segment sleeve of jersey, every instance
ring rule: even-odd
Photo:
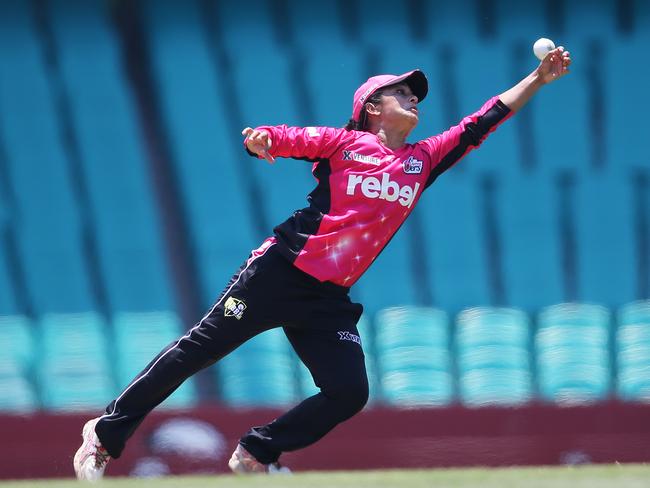
[[[343,134],[348,131],[329,127],[292,127],[284,125],[278,126],[261,126],[256,128],[256,130],[266,130],[270,135],[272,144],[269,153],[275,157],[302,159],[313,161],[323,158],[330,157],[338,145]]]
[[[514,113],[496,96],[489,100],[476,112],[462,119],[458,125],[452,127],[443,133],[421,141],[426,146],[431,158],[431,171],[424,188],[432,184],[438,176],[451,167],[473,149],[479,146],[487,137],[494,130]]]

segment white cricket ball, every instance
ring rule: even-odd
[[[555,45],[553,41],[549,39],[545,38],[541,38],[534,42],[533,51],[535,55],[538,59],[543,60],[548,52],[555,49]]]

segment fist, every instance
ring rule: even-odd
[[[569,67],[572,61],[569,51],[566,51],[563,46],[560,46],[548,52],[539,65],[538,70],[542,80],[545,83],[549,83],[556,80],[565,75],[569,72]]]
[[[245,144],[249,151],[264,158],[270,163],[274,163],[275,160],[268,151],[271,148],[272,142],[268,132],[261,130],[255,130],[247,126],[241,133],[246,137]]]

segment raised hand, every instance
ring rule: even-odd
[[[274,163],[275,159],[268,151],[271,147],[272,142],[267,131],[255,130],[247,126],[242,132],[242,135],[246,136],[245,143],[248,150],[259,156],[263,157],[265,159],[270,163]]]
[[[569,67],[571,63],[571,59],[569,51],[565,51],[564,46],[559,46],[549,52],[541,62],[537,70],[541,81],[545,84],[547,84],[560,78],[569,72]]]

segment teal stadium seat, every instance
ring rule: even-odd
[[[124,388],[142,372],[146,370],[148,364],[169,344],[176,341],[182,336],[183,332],[179,319],[173,312],[124,312],[116,314],[113,320],[113,327],[115,343],[114,350],[116,379],[120,388]],[[174,393],[161,404],[160,408],[173,409],[190,408],[198,403],[198,394],[195,379],[189,378]]]
[[[343,127],[351,116],[353,92],[367,78],[365,58],[365,49],[357,43],[349,42],[348,37],[355,35],[345,28],[343,3],[321,2],[305,2],[301,0],[288,0],[287,5],[287,20],[293,40],[290,52],[295,56],[294,61],[299,63],[299,74],[306,80],[306,99],[299,95],[299,104],[303,115],[314,119],[303,120],[308,125],[335,127]],[[298,90],[297,80],[292,80],[290,89]]]
[[[19,313],[21,310],[18,302],[18,298],[15,287],[15,282],[11,275],[10,268],[11,264],[6,252],[5,253],[3,248],[0,252],[0,315],[13,315]],[[2,210],[0,208],[0,232],[5,232],[3,226],[1,214]],[[8,223],[3,225],[9,225]]]
[[[460,32],[464,39],[472,40],[479,37],[477,17],[477,13],[468,7],[466,3],[462,2],[432,2],[426,1],[421,3],[423,11],[413,13],[423,18],[429,25],[430,40],[435,42],[439,41],[446,42],[457,39]]]
[[[431,265],[430,271],[433,294],[433,301],[436,306],[454,314],[464,308],[491,304],[490,287],[487,272],[488,266],[487,259],[485,227],[483,221],[481,196],[479,181],[471,175],[461,173],[452,168],[447,174],[443,174],[430,188],[421,200],[417,211],[421,214],[425,232],[425,242],[423,247],[427,252]]]
[[[355,45],[346,45],[344,49],[336,45],[327,43],[306,55],[304,67],[308,82],[309,98],[309,103],[313,108],[315,120],[308,123],[320,126],[343,127],[348,121],[352,113],[352,101],[354,92],[368,77],[364,69],[364,61],[363,51]],[[300,2],[311,7],[312,3]]]
[[[0,399],[0,412],[23,413],[34,411],[38,408],[38,400],[33,380],[35,352],[35,340],[32,329],[32,324],[26,317],[18,315],[5,315],[0,317],[0,343],[2,347],[0,351]]]
[[[650,110],[650,92],[647,88],[650,84],[650,64],[638,61],[645,58],[650,40],[650,14],[643,19],[635,18],[639,23],[636,37],[617,40],[612,40],[607,43],[606,62],[617,62],[622,66],[631,67],[632,75],[629,70],[608,70],[605,88],[604,104],[606,131],[607,163],[610,168],[629,168],[650,170],[650,159],[643,142],[647,136],[647,114]],[[644,8],[648,11],[648,2],[643,1]]]
[[[10,274],[10,262],[4,247],[0,249],[0,315],[11,315],[19,313],[17,299],[14,288],[14,284]],[[11,224],[9,216],[9,206],[7,201],[7,197],[0,191],[0,234],[7,235]],[[3,148],[2,147],[2,140],[0,137],[0,168],[4,168],[4,162],[2,159]],[[0,184],[2,184],[2,177],[0,177]]]
[[[498,180],[497,195],[497,217],[501,240],[503,271],[506,302],[534,314],[542,307],[562,302],[564,297],[564,288],[562,262],[562,244],[559,218],[561,211],[558,191],[555,179],[547,173],[526,173],[515,171]]]
[[[0,139],[3,143],[11,187],[15,196],[15,226],[19,259],[23,269],[30,302],[35,313],[54,312],[82,312],[94,309],[95,305],[91,292],[88,269],[85,260],[81,238],[82,228],[67,154],[62,142],[63,137],[53,91],[45,65],[45,56],[36,34],[31,4],[27,2],[1,2],[0,7],[0,122]]]
[[[452,123],[457,124],[464,117],[479,110],[488,99],[505,91],[526,75],[529,71],[523,71],[513,79],[513,48],[508,44],[495,40],[466,40],[453,47],[456,55],[451,68],[457,85],[460,112]],[[503,124],[486,138],[478,149],[468,154],[452,171],[467,172],[471,174],[481,174],[487,171],[505,174],[516,170],[520,163],[519,141],[517,137],[517,126],[519,122],[516,117]]]
[[[298,47],[306,54],[308,62],[322,52],[335,52],[344,58],[349,50],[355,50],[354,44],[349,42],[346,44],[346,38],[354,33],[346,33],[343,20],[345,13],[341,10],[342,2],[306,2],[302,0],[289,0],[286,2],[289,28],[293,39],[294,47]],[[336,77],[330,68],[322,65],[321,74],[335,81]],[[345,80],[346,74],[344,70],[336,70],[335,75],[341,75]],[[326,89],[329,83],[324,80],[319,91]],[[359,69],[359,66],[349,66],[350,70]],[[313,19],[319,19],[315,23]]]
[[[460,400],[465,406],[480,407],[489,405],[516,406],[529,402],[533,397],[530,345],[531,339],[529,317],[524,311],[512,308],[478,307],[464,310],[456,318],[455,346],[458,374]]]
[[[451,366],[449,320],[446,312],[438,309],[422,307],[392,307],[380,311],[376,318],[376,351],[382,397],[386,404],[398,407],[445,406],[453,402],[453,382]]]
[[[392,8],[393,4],[385,0],[358,0],[358,10],[360,14],[360,20],[356,26],[360,44],[376,49],[381,53],[385,49],[398,45],[403,47],[405,52],[412,43],[414,35],[411,23],[411,10],[407,8]],[[390,8],[390,15],[386,14]]]
[[[571,67],[572,72],[558,83],[554,83],[541,90],[525,109],[532,115],[532,128],[534,132],[534,140],[537,153],[538,171],[555,174],[560,170],[574,171],[581,175],[592,170],[594,141],[591,91],[590,88],[591,78],[585,73],[587,60],[594,55],[589,50],[589,43],[580,37],[573,40],[569,38],[562,41],[571,52],[573,61]],[[550,133],[562,135],[562,143],[550,143],[549,138]],[[531,59],[530,70],[534,69],[538,62],[532,53],[532,43],[536,39],[531,39]],[[528,73],[527,69],[521,73],[522,77]],[[567,106],[567,99],[572,102]]]
[[[564,0],[564,16],[567,35],[583,38],[589,38],[604,37],[610,39],[614,38],[617,34],[617,27],[618,19],[617,11],[619,7],[618,0],[600,0],[596,2],[588,0]]]
[[[233,94],[225,94],[223,75],[214,64],[203,28],[202,14],[195,0],[181,3],[149,1],[143,3],[145,26],[152,63],[152,70],[156,80],[163,121],[172,152],[172,157],[181,196],[185,205],[187,224],[197,261],[202,289],[202,302],[207,305],[212,302],[244,260],[249,250],[259,246],[259,237],[255,235],[251,221],[244,177],[237,167],[242,163],[237,153],[243,151],[239,134],[231,134],[235,129],[228,124],[228,113],[237,109],[233,103]]]
[[[228,116],[236,111],[235,94],[225,92],[224,74],[211,56],[204,29],[204,20],[197,1],[177,2],[156,0],[143,2],[144,25],[150,51],[152,73],[156,81],[163,126],[166,131],[181,197],[184,203],[188,229],[197,262],[202,291],[202,304],[210,304],[245,259],[249,250],[258,247],[261,236],[256,234],[252,221],[251,204],[247,196],[246,166],[242,162],[243,149],[239,132],[243,128],[231,126]]]
[[[160,219],[155,206],[154,191],[134,103],[124,69],[118,40],[112,28],[108,4],[78,0],[54,0],[47,4],[51,15],[51,24],[59,59],[62,78],[70,103],[72,121],[79,147],[84,184],[88,192],[102,276],[105,280],[110,310],[120,311],[165,310],[172,306],[169,271],[166,266]]]
[[[615,104],[637,107],[644,96],[643,91],[630,97],[631,91],[610,93],[612,80],[621,75],[616,71],[625,71],[625,77],[635,78],[639,75],[634,67],[635,76],[629,76],[629,70],[601,70],[602,64],[615,62],[628,66],[624,58],[627,49],[616,47],[619,37],[619,12],[626,8],[623,3],[616,0],[603,0],[596,2],[585,0],[567,0],[562,7],[564,31],[555,42],[565,46],[572,54],[573,62],[570,75],[550,88],[546,103],[536,104],[540,116],[537,129],[540,136],[548,133],[548,120],[553,120],[553,130],[563,134],[564,138],[572,144],[544,144],[544,154],[549,156],[541,165],[553,167],[560,161],[560,167],[578,169],[578,173],[587,173],[604,165],[611,169],[623,167],[620,162],[612,163],[609,154],[629,154],[635,150],[631,147],[623,148],[620,142],[610,143],[608,133],[612,130],[622,131],[612,126],[614,108]],[[566,100],[571,100],[571,109],[567,110]],[[613,101],[610,97],[618,98],[618,102]],[[629,98],[635,98],[630,105]],[[562,114],[561,118],[557,115],[559,110]]]
[[[266,46],[273,48],[278,47],[277,37],[275,32],[276,6],[274,0],[252,0],[246,3],[216,0],[207,0],[216,6],[218,24],[214,27],[219,29],[226,50],[234,55],[236,61],[250,63],[249,57],[254,50]],[[258,57],[257,61],[265,61]],[[271,74],[266,71],[265,75]],[[256,14],[251,15],[252,11]]]
[[[251,63],[239,62],[234,67],[235,83],[245,125],[253,127],[261,125],[277,125],[284,124],[296,126],[317,125],[317,120],[304,120],[298,110],[298,97],[293,86],[291,67],[287,55],[282,55],[276,51],[264,47],[258,56],[268,64],[261,67]],[[307,206],[306,195],[316,187],[316,181],[311,173],[312,162],[290,159],[280,159],[272,166],[264,160],[251,158],[244,152],[240,152],[251,162],[251,170],[260,186],[269,221],[272,226],[284,221],[295,210]],[[269,73],[265,78],[262,89],[256,76],[261,68]],[[274,97],[269,97],[269,93],[273,93]]]
[[[295,372],[295,358],[292,352],[291,347],[281,328],[276,328],[257,335],[224,358],[217,365],[217,369],[221,394],[221,400],[228,405],[236,407],[250,407],[255,406],[282,407],[292,404],[298,400],[298,395]]]
[[[650,300],[642,300],[626,304],[619,309],[617,316],[618,327],[616,333],[617,388],[617,396],[626,401],[642,402],[646,403],[650,402]]]
[[[499,40],[509,43],[524,43],[530,46],[529,52],[532,56],[532,43],[538,38],[542,37],[553,38],[553,32],[548,30],[551,28],[546,21],[547,18],[545,10],[546,5],[542,2],[533,2],[525,3],[518,0],[497,0],[493,4],[495,9],[496,17],[492,22],[496,22],[498,31],[497,35]]]
[[[243,120],[244,126],[277,125],[285,124],[291,126],[310,126],[319,125],[319,120],[307,120],[300,109],[301,102],[296,87],[294,72],[296,68],[292,66],[290,54],[267,44],[262,39],[256,48],[258,60],[254,63],[240,61],[234,64],[232,71],[236,93]],[[296,210],[307,206],[306,195],[316,187],[317,182],[311,173],[313,164],[309,161],[290,159],[278,159],[273,166],[263,159],[251,158],[240,145],[238,156],[247,160],[242,164],[249,164],[250,175],[259,183],[260,198],[264,206],[255,210],[265,213],[269,225],[268,234],[271,235],[272,227],[284,221]],[[260,72],[266,73],[260,81]]]
[[[608,398],[611,386],[611,372],[609,340],[610,334],[610,314],[608,309],[599,305],[571,303],[566,303],[549,306],[543,309],[538,316],[538,325],[534,340],[537,360],[538,385],[541,398],[546,401],[561,405],[588,404]]]
[[[600,303],[614,309],[636,298],[641,267],[637,261],[637,237],[635,208],[632,181],[627,172],[612,168],[607,170],[584,175],[578,181],[576,188],[576,225],[578,296],[579,301]]]
[[[21,368],[31,369],[35,354],[36,346],[32,323],[27,317],[20,315],[2,315],[0,318],[0,333],[2,349],[7,355],[2,357],[9,358],[19,364]]]
[[[59,411],[69,411],[102,408],[113,398],[116,392],[108,346],[107,325],[102,317],[94,313],[81,313],[77,314],[46,314],[40,319],[38,331],[40,346],[37,365],[37,377],[40,383],[40,392],[42,405],[45,409]]]
[[[633,8],[634,24],[634,37],[640,40],[644,39],[646,41],[650,39],[650,4],[644,0],[633,0],[632,4]]]
[[[232,58],[231,74],[243,126],[272,125],[307,126],[320,125],[318,120],[306,120],[299,94],[296,81],[296,72],[302,68],[289,50],[278,44],[274,30],[271,11],[276,7],[270,0],[255,0],[252,5],[235,2],[218,2],[219,22],[211,27],[222,30],[226,44],[233,42],[226,54]],[[250,158],[239,145],[237,156],[241,164],[245,164],[249,171],[248,177],[256,180],[259,191],[259,202],[263,202],[263,208],[257,208],[253,211],[263,213],[269,227],[265,232],[271,235],[272,227],[286,220],[295,210],[307,206],[306,195],[314,189],[316,182],[311,173],[312,163],[305,161],[279,160],[271,167],[266,161]],[[270,17],[248,15],[252,8],[269,13]],[[256,52],[254,64],[247,59],[252,51]]]

